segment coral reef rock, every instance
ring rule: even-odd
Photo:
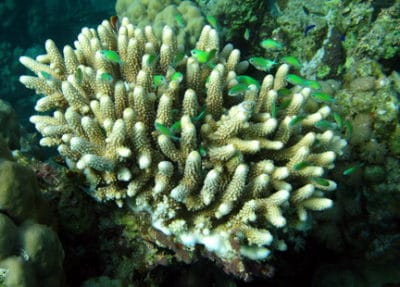
[[[2,149],[0,156],[0,271],[0,286],[15,286],[22,287],[35,286],[52,287],[63,286],[64,276],[62,265],[64,254],[61,243],[55,231],[50,227],[39,223],[47,223],[51,217],[49,206],[41,196],[36,180],[34,172],[29,168],[13,161],[10,151],[6,149],[6,142],[0,138],[0,145]]]

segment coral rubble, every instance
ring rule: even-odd
[[[221,263],[227,271],[245,279],[251,277],[251,270],[247,269],[245,262],[262,260],[270,256],[271,250],[286,250],[285,233],[308,220],[309,211],[322,210],[332,206],[332,200],[325,195],[336,188],[335,182],[326,178],[327,170],[334,168],[334,159],[341,154],[346,143],[333,129],[321,127],[318,123],[325,123],[331,118],[331,109],[326,104],[315,104],[310,87],[293,86],[290,90],[286,81],[290,66],[283,63],[274,75],[266,75],[261,84],[246,75],[237,75],[245,70],[248,62],[240,62],[240,51],[229,44],[221,49],[217,31],[208,26],[204,27],[191,56],[183,56],[175,32],[167,25],[163,29],[161,42],[155,35],[151,27],[137,28],[124,17],[118,28],[106,20],[96,29],[83,28],[74,47],[65,46],[62,55],[53,41],[49,40],[45,44],[47,53],[36,58],[20,57],[21,63],[34,72],[36,76],[20,76],[20,82],[44,96],[37,102],[35,109],[40,112],[54,111],[52,115],[33,115],[31,120],[43,137],[40,142],[42,146],[56,146],[70,168],[84,174],[90,187],[89,193],[99,201],[115,201],[119,207],[125,203],[134,213],[145,212],[153,229],[150,233],[157,244],[180,249],[194,257],[197,250]],[[242,94],[232,96],[227,92],[238,85],[246,85]]]

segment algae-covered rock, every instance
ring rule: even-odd
[[[0,209],[14,219],[21,222],[29,218],[36,218],[38,210],[38,190],[35,175],[31,169],[11,161],[3,161],[0,162]]]
[[[11,153],[7,145],[7,144],[6,140],[2,137],[0,135],[0,159],[7,160],[12,160],[13,158]]]
[[[43,277],[50,276],[54,274],[59,274],[62,269],[62,262],[64,255],[61,244],[55,232],[50,228],[44,225],[28,223],[21,227],[20,234],[20,239],[21,247],[28,261],[32,263],[37,274]]]
[[[0,213],[0,260],[2,260],[7,257],[11,255],[16,248],[17,230],[17,228],[11,219],[10,219],[5,215]]]
[[[22,226],[18,227],[5,215],[0,214],[0,286],[3,287],[2,283],[9,287],[59,287],[63,286],[63,273],[62,264],[64,257],[63,249],[56,233],[49,227],[29,221],[26,221]]]
[[[64,280],[62,266],[64,255],[62,247],[57,235],[51,228],[35,222],[48,223],[51,219],[49,209],[45,201],[41,196],[35,174],[32,169],[27,166],[14,162],[5,142],[0,137],[0,146],[7,148],[0,149],[0,287],[61,287]]]
[[[1,99],[0,100],[0,127],[1,125],[0,133],[0,137],[4,138],[6,142],[7,146],[13,149],[19,148],[19,136],[20,136],[18,120],[15,112],[9,104]]]
[[[9,287],[38,287],[43,285],[39,284],[33,271],[32,266],[25,261],[20,257],[16,256],[12,256],[0,262],[0,269],[4,271],[5,277],[4,275],[3,282],[4,286]]]
[[[235,38],[239,40],[238,36],[242,36],[246,28],[251,29],[251,38],[258,37],[259,32],[264,32],[260,27],[264,24],[263,21],[264,17],[270,12],[269,9],[270,1],[256,0],[232,0],[228,1],[224,0],[198,0],[196,1],[206,15],[215,17],[218,21],[219,27],[228,41],[231,41]],[[275,21],[270,16],[268,19],[271,23]],[[248,47],[248,49],[252,49],[255,47]]]

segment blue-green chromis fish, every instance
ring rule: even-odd
[[[283,101],[282,101],[279,106],[279,109],[282,110],[286,109],[290,104],[291,103],[291,99],[287,99]]]
[[[165,76],[161,75],[154,75],[153,78],[153,86],[156,88],[161,86],[165,84],[166,84],[166,80]]]
[[[174,59],[172,63],[173,68],[174,67],[180,63],[184,58],[185,57],[185,53],[181,51],[180,51],[178,52],[177,52]]]
[[[275,61],[271,60],[261,57],[252,57],[249,59],[249,63],[254,66],[257,70],[265,71],[269,71],[276,63]]]
[[[156,60],[158,57],[156,55],[150,54],[152,55],[149,55],[147,59],[147,63],[148,65],[152,65]]]
[[[321,120],[317,122],[313,125],[317,128],[321,130],[335,129],[337,128],[336,124],[327,120]]]
[[[205,147],[204,146],[200,146],[198,151],[201,157],[203,157],[207,156],[207,151]]]
[[[184,19],[183,20],[183,15],[179,13],[178,12],[175,16],[175,20],[177,24],[180,28],[184,28],[186,25],[186,23]]]
[[[298,171],[299,170],[304,169],[306,167],[310,166],[310,163],[306,161],[301,161],[303,162],[300,162],[294,165],[293,168],[293,169]]]
[[[74,75],[77,82],[77,83],[81,83],[83,79],[83,73],[81,68],[79,67],[78,67],[75,72]]]
[[[236,76],[236,80],[241,84],[244,84],[248,86],[253,85],[255,85],[258,89],[260,88],[260,84],[257,80],[250,76],[244,75],[238,75],[240,76]]]
[[[181,130],[181,121],[179,120],[177,121],[171,126],[171,130],[173,133],[180,132]]]
[[[321,88],[321,86],[318,81],[314,80],[305,80],[304,86],[308,87],[315,90],[320,90]]]
[[[213,28],[216,30],[218,30],[218,24],[217,19],[213,16],[208,15],[207,17],[206,15],[206,19],[207,21],[211,26]]]
[[[113,63],[116,63],[121,64],[122,62],[121,58],[120,57],[117,52],[116,52],[112,50],[100,50],[100,54],[102,55],[104,59]]]
[[[203,106],[201,109],[200,113],[196,116],[192,118],[193,123],[194,122],[197,122],[203,119],[206,115],[206,106]]]
[[[271,111],[271,116],[272,118],[276,118],[278,110],[278,108],[276,102],[277,101],[273,101],[272,106],[271,104],[271,109],[270,113]]]
[[[334,98],[327,94],[322,92],[315,92],[311,94],[311,97],[316,101],[318,102],[333,103],[337,101]]]
[[[246,28],[243,35],[244,38],[247,42],[250,38],[250,29],[248,28]]]
[[[236,85],[231,87],[228,91],[228,96],[234,97],[244,95],[244,94],[248,89],[248,85],[243,83],[240,83]]]
[[[293,85],[305,86],[304,85],[306,84],[306,80],[299,76],[294,74],[288,74],[286,77],[287,82],[288,82]]]
[[[282,88],[278,90],[277,89],[277,93],[279,97],[285,97],[291,95],[292,92],[288,89],[286,88]]]
[[[281,57],[281,62],[284,63],[285,63],[297,69],[301,68],[302,64],[300,62],[296,57],[292,56],[286,56],[282,58]]]
[[[345,137],[348,139],[350,139],[352,135],[353,132],[353,128],[352,124],[349,120],[345,120],[344,123],[345,133]]]
[[[335,112],[333,112],[333,117],[335,121],[338,126],[339,129],[343,129],[344,125],[344,121],[342,117],[339,113]]]
[[[50,81],[56,79],[49,73],[44,71],[40,71],[38,74],[45,79]]]
[[[109,84],[113,82],[113,77],[108,73],[101,73],[99,79],[105,83]]]
[[[313,181],[317,184],[321,186],[322,186],[326,187],[330,185],[329,180],[322,178],[312,178],[312,182]]]
[[[174,72],[171,77],[170,80],[172,81],[176,81],[180,83],[183,79],[183,74],[179,72]]]
[[[191,54],[199,63],[203,64],[208,62],[214,58],[216,53],[216,49],[214,49],[210,51],[205,51],[197,49],[193,49],[192,51],[191,49]]]
[[[279,50],[283,48],[283,45],[279,42],[275,40],[271,39],[265,39],[260,42],[260,46],[265,49],[274,50]]]
[[[164,125],[160,123],[156,122],[155,121],[154,127],[155,125],[155,128],[159,133],[169,137],[174,140],[180,140],[179,138],[174,135],[173,131]]]
[[[295,116],[289,123],[289,126],[293,126],[299,123],[305,119],[306,117],[303,115],[299,115]]]
[[[346,176],[351,174],[358,170],[362,165],[363,164],[358,164],[356,165],[351,167],[344,170],[342,174]]]

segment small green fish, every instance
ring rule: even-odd
[[[254,66],[257,70],[265,71],[269,71],[276,63],[277,62],[261,57],[252,57],[249,59],[249,63]]]
[[[213,16],[208,15],[207,17],[206,15],[206,19],[207,21],[211,26],[213,28],[216,30],[218,30],[218,24],[217,19]]]
[[[198,151],[201,157],[203,157],[207,156],[207,151],[205,147],[204,146],[200,146]]]
[[[300,62],[296,57],[292,56],[286,56],[281,59],[281,62],[285,63],[298,69],[301,68],[302,64]]]
[[[258,89],[260,88],[260,84],[259,81],[258,81],[252,77],[245,75],[240,75],[236,77],[236,79],[240,84],[244,84],[248,86],[253,85],[255,85]]]
[[[79,67],[78,67],[75,72],[74,75],[76,79],[77,83],[81,84],[80,83],[82,82],[83,78],[83,73],[81,68]]]
[[[185,53],[181,51],[180,51],[178,52],[177,52],[174,59],[172,63],[173,68],[174,67],[180,63],[184,58],[185,57]]]
[[[277,106],[276,101],[274,101],[271,106],[271,116],[272,118],[276,118],[278,110]]]
[[[172,116],[175,118],[179,116],[180,114],[180,110],[178,109],[174,108],[170,111],[172,112]]]
[[[216,49],[214,49],[210,51],[209,52],[197,49],[193,49],[192,51],[191,49],[191,54],[198,62],[202,64],[207,63],[210,61],[214,58],[216,53]]]
[[[150,54],[148,58],[147,59],[147,64],[151,66],[154,62],[155,64],[155,62],[157,58],[157,56],[153,54]]]
[[[174,72],[172,75],[170,80],[172,81],[176,81],[180,83],[183,79],[183,74],[179,72]]]
[[[321,86],[318,81],[314,80],[305,80],[304,86],[308,87],[315,90],[320,90],[321,88]]]
[[[333,103],[337,101],[334,98],[327,94],[322,92],[315,92],[311,94],[311,97],[316,101],[318,102]]]
[[[335,121],[338,126],[339,129],[343,129],[344,125],[344,121],[342,117],[339,113],[335,112],[333,112],[333,117]]]
[[[186,23],[184,19],[182,14],[178,13],[177,13],[174,18],[175,18],[175,20],[177,24],[180,28],[184,28],[186,25]]]
[[[166,84],[166,80],[165,76],[161,75],[154,75],[153,78],[153,87],[157,88],[158,87],[162,86]]]
[[[335,123],[325,120],[321,120],[317,122],[313,125],[317,128],[321,130],[334,129],[337,127]]]
[[[277,89],[277,93],[279,97],[285,97],[290,95],[291,93],[292,92],[288,89],[286,88],[282,88],[278,90]]]
[[[283,48],[283,45],[279,42],[275,40],[271,39],[265,39],[260,42],[260,46],[265,49],[274,50],[279,50]]]
[[[250,38],[250,29],[248,28],[246,28],[243,35],[244,38],[247,42]]]
[[[322,178],[312,178],[312,182],[313,180],[316,184],[326,187],[330,185],[329,180]]]
[[[352,135],[353,132],[353,128],[352,124],[349,120],[345,120],[344,123],[345,133],[345,137],[348,139],[350,139]]]
[[[342,174],[346,176],[351,174],[358,170],[362,165],[363,164],[358,164],[356,165],[351,167],[344,170]]]
[[[169,137],[174,140],[179,140],[179,138],[174,135],[173,131],[164,125],[160,123],[156,122],[155,121],[154,127],[155,125],[155,128],[159,133]]]
[[[45,79],[50,81],[55,79],[54,78],[50,73],[44,71],[40,71],[39,74],[39,75]]]
[[[176,133],[181,131],[181,121],[179,120],[175,122],[171,127],[172,128],[170,128],[173,133]]]
[[[301,161],[303,162],[300,162],[294,165],[293,168],[293,169],[297,171],[305,168],[306,167],[310,166],[310,163],[306,161]]]
[[[291,99],[287,99],[283,101],[282,101],[279,106],[279,109],[282,110],[286,109],[290,104],[291,103]]]
[[[286,79],[290,84],[295,85],[304,86],[306,82],[306,80],[299,76],[294,74],[288,74],[286,77]]]
[[[120,57],[117,52],[116,52],[112,50],[100,50],[100,54],[104,57],[103,58],[110,62],[115,63],[121,64],[122,62],[121,58]]]
[[[304,115],[299,115],[295,116],[289,123],[289,126],[293,126],[299,123],[306,118]]]
[[[108,73],[101,73],[99,79],[105,83],[109,84],[113,82],[113,77]]]
[[[248,89],[248,85],[247,85],[243,83],[240,83],[232,87],[228,90],[228,96],[234,97],[244,95],[244,94]]]
[[[192,118],[193,123],[194,122],[197,122],[203,119],[206,115],[206,106],[204,105],[201,110],[199,114],[196,116]]]

